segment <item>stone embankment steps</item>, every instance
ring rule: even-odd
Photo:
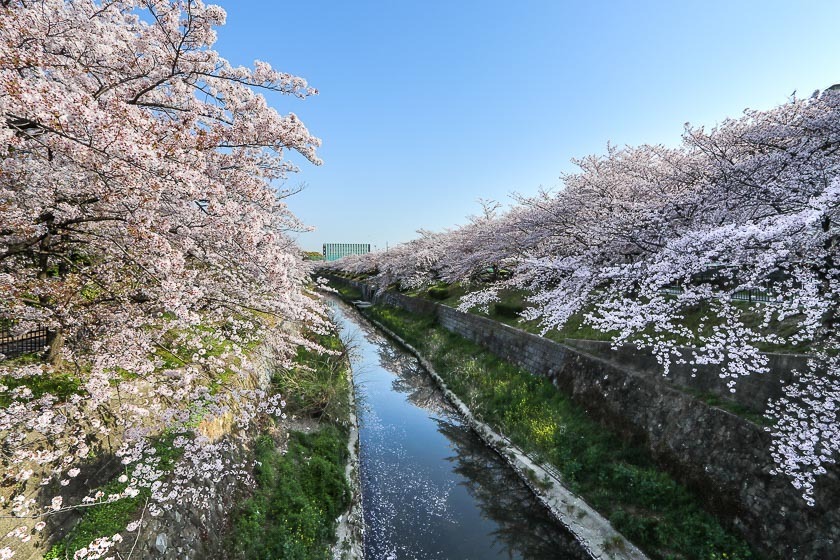
[[[489,351],[537,375],[544,376],[607,427],[624,436],[645,443],[660,466],[695,491],[706,507],[744,536],[757,551],[769,558],[805,560],[837,560],[840,556],[840,469],[836,466],[816,480],[816,506],[809,507],[786,477],[770,474],[775,465],[769,453],[770,435],[765,429],[744,418],[705,403],[655,375],[649,375],[595,355],[503,324],[488,318],[462,312],[432,301],[410,297],[391,291],[378,292],[370,285],[330,274],[322,274],[332,281],[358,289],[364,299],[401,308],[413,313],[434,315],[441,326],[484,347]]]
[[[441,390],[444,396],[458,411],[471,427],[489,447],[496,451],[512,467],[540,501],[564,527],[572,533],[584,549],[593,559],[616,560],[648,560],[647,556],[614,529],[608,521],[582,499],[565,487],[556,470],[538,463],[509,440],[475,417],[470,410],[448,387],[429,361],[416,349],[381,323],[372,319],[368,319],[382,331],[395,340],[416,357]],[[533,479],[549,481],[547,486],[538,485]]]

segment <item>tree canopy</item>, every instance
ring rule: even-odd
[[[291,150],[316,165],[319,142],[293,113],[282,115],[268,105],[262,91],[304,98],[318,93],[303,80],[257,60],[252,68],[233,67],[213,49],[217,28],[225,23],[225,11],[197,0],[79,0],[6,0],[0,4],[0,225],[0,323],[16,335],[38,328],[49,329],[49,348],[44,362],[0,361],[0,394],[7,402],[0,411],[0,434],[4,447],[4,477],[22,484],[32,476],[62,482],[46,511],[21,489],[11,503],[16,516],[36,516],[70,506],[60,491],[102,440],[117,441],[116,453],[134,472],[124,496],[152,486],[153,509],[182,496],[180,482],[196,475],[215,478],[240,471],[220,458],[222,444],[196,430],[197,419],[227,418],[245,427],[262,413],[280,414],[280,395],[268,396],[251,378],[264,374],[248,355],[257,342],[273,349],[271,358],[287,366],[299,345],[313,346],[293,325],[304,323],[316,330],[325,324],[321,304],[306,291],[308,268],[289,234],[304,227],[283,203],[288,192],[274,186],[297,168],[286,156]],[[173,434],[184,455],[171,482],[163,483],[152,443],[163,434]]]
[[[671,361],[681,359],[680,347],[690,348],[693,364],[716,364],[734,393],[739,377],[767,372],[767,358],[759,348],[771,346],[808,346],[811,366],[784,387],[785,397],[769,403],[767,412],[774,420],[772,453],[780,473],[787,475],[811,503],[815,480],[840,454],[840,336],[837,329],[840,304],[840,92],[831,90],[765,111],[747,111],[740,118],[728,119],[710,130],[687,126],[681,146],[608,147],[606,154],[579,159],[579,171],[564,176],[561,190],[516,197],[516,203],[508,212],[486,211],[462,227],[439,233],[422,232],[421,237],[388,251],[347,257],[330,265],[346,272],[367,274],[382,288],[394,285],[412,289],[440,281],[469,283],[473,289],[459,303],[462,310],[494,302],[502,289],[525,290],[529,304],[523,318],[539,321],[545,332],[562,326],[574,314],[583,314],[590,325],[612,335],[613,343],[632,342],[653,352],[667,375]],[[690,329],[682,322],[686,314],[702,308],[701,329]],[[740,294],[758,292],[766,302],[747,308],[739,302]],[[486,271],[502,267],[512,273],[488,284]]]

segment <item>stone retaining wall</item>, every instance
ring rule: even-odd
[[[152,516],[144,509],[137,533],[123,532],[124,541],[115,549],[121,559],[196,560],[208,558],[225,558],[224,541],[231,528],[231,513],[234,505],[245,499],[250,491],[242,481],[233,476],[227,476],[216,482],[198,475],[187,482],[189,494],[196,496],[212,496],[209,500],[209,507],[201,507],[188,498],[172,503],[157,516]],[[227,463],[249,465],[253,458],[252,444],[255,432],[234,432],[232,428],[229,413],[219,418],[202,421],[197,430],[214,441],[226,442],[229,446],[220,459]],[[252,356],[254,363],[253,373],[243,384],[243,388],[250,389],[254,388],[267,389],[272,372],[276,367],[275,350],[269,346],[263,345]]]
[[[658,381],[700,393],[715,395],[726,401],[739,404],[754,413],[763,414],[770,399],[777,399],[783,396],[783,386],[794,379],[793,370],[806,371],[808,356],[796,354],[764,353],[768,360],[769,373],[738,378],[735,393],[731,392],[726,379],[719,376],[719,366],[683,364],[672,362],[668,376],[662,376],[663,368],[651,353],[632,344],[625,344],[613,349],[610,342],[576,339],[567,339],[566,344],[585,352],[635,370],[639,373],[653,377]],[[691,356],[691,350],[681,349],[681,358],[689,362]]]
[[[736,529],[760,552],[772,559],[835,560],[840,557],[840,478],[837,467],[817,479],[816,506],[808,507],[786,478],[769,474],[774,465],[769,453],[770,436],[764,429],[743,418],[700,401],[663,380],[574,348],[508,326],[484,317],[460,312],[450,307],[388,291],[379,294],[363,283],[327,274],[330,279],[358,288],[370,301],[399,307],[414,313],[433,313],[443,327],[481,345],[498,356],[519,365],[532,373],[550,378],[558,389],[568,394],[602,423],[623,436],[646,444],[659,464],[697,492],[704,500],[707,508]]]
[[[230,505],[237,503],[245,497],[244,485],[232,477],[227,477],[219,482],[197,479],[190,481],[191,488],[198,493],[215,496],[209,508],[201,508],[185,500],[155,517],[150,516],[148,511],[144,511],[141,523],[136,533],[123,532],[124,539],[117,551],[125,558],[149,559],[172,560],[195,560],[224,557],[223,541],[230,528]],[[225,459],[240,461],[251,454],[246,440],[233,442],[232,450]]]
[[[756,414],[764,414],[769,399],[776,399],[783,396],[783,386],[794,379],[792,371],[806,371],[808,356],[798,354],[764,353],[768,360],[769,374],[743,377],[739,379],[734,394],[728,386],[727,379],[719,377],[719,367],[714,365],[701,365],[681,364],[674,360],[671,364],[668,376],[662,376],[663,369],[652,354],[629,343],[613,348],[611,342],[579,339],[567,339],[566,345],[615,363],[626,369],[631,369],[656,381],[697,393],[716,396],[723,400],[737,404]],[[395,299],[391,304],[403,307],[415,313],[436,314],[438,304],[429,300],[414,298],[406,298],[400,294],[392,294],[408,300]],[[364,299],[369,300],[377,296],[375,288],[356,281]],[[682,349],[681,354],[688,362],[690,349]],[[377,297],[388,299],[390,293],[383,293]],[[441,305],[442,313],[451,308]]]

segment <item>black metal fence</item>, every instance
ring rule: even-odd
[[[731,294],[731,299],[738,301],[769,303],[780,303],[776,295],[768,291],[760,289],[749,289],[735,292]],[[678,286],[667,286],[660,289],[660,292],[671,295],[679,295],[683,293],[683,288]]]
[[[753,302],[774,303],[778,301],[775,296],[765,291],[756,289],[751,289],[749,290],[743,290],[732,294],[732,299],[735,300]]]
[[[8,358],[14,357],[22,354],[43,352],[47,345],[48,335],[47,329],[39,329],[17,336],[13,336],[8,330],[0,330],[0,354],[4,355]]]

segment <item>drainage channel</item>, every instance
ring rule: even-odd
[[[447,402],[417,360],[375,329],[353,309],[334,301],[335,314],[344,338],[353,345],[353,369],[360,427],[360,465],[365,528],[365,557],[370,560],[415,559],[476,559],[581,560],[589,558],[571,534],[552,517],[508,465],[478,437]]]

